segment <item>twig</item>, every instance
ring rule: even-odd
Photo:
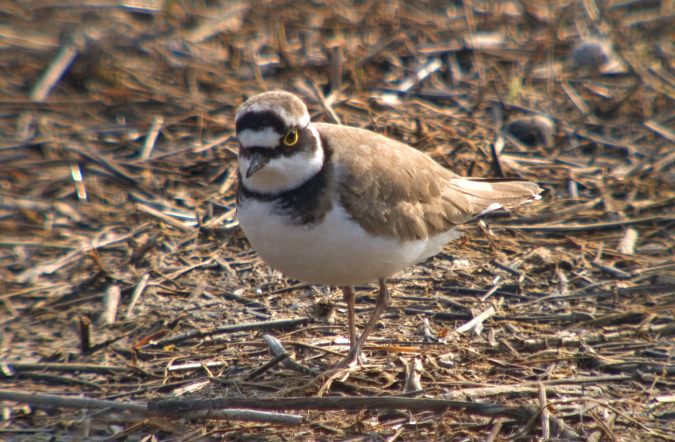
[[[471,313],[470,308],[454,300],[447,296],[441,294],[437,294],[433,297],[439,302],[445,304],[460,310],[470,315]]]
[[[136,203],[135,205],[136,209],[147,214],[159,219],[176,228],[180,230],[189,232],[194,230],[194,226],[186,224],[171,217],[145,204],[141,203]]]
[[[284,352],[261,366],[255,369],[245,376],[245,379],[250,380],[254,379],[272,368],[281,362],[285,362],[286,359],[290,357],[290,354]]]
[[[504,281],[501,281],[501,275],[499,275],[494,278],[492,287],[480,298],[480,303],[484,302],[488,299],[495,293],[499,290],[504,283]]]
[[[496,267],[509,273],[519,278],[524,274],[516,269],[517,265],[515,265],[512,267],[501,263],[496,260],[491,260],[490,263]]]
[[[423,390],[421,383],[421,376],[423,367],[421,361],[417,357],[413,356],[411,360],[406,364],[406,374],[403,392],[406,394]]]
[[[323,94],[317,85],[313,82],[309,84],[310,88],[315,97],[319,102],[328,115],[331,119],[333,123],[338,124],[342,124],[340,118],[335,112],[332,106],[329,101],[325,98]],[[333,91],[334,94],[338,93],[338,91]]]
[[[382,409],[386,410],[405,409],[412,411],[425,411],[442,412],[452,409],[489,417],[506,417],[514,419],[520,422],[526,422],[539,415],[539,410],[528,406],[511,407],[495,404],[458,401],[451,401],[439,399],[414,398],[390,396],[368,397],[343,396],[337,397],[241,398],[225,398],[201,400],[183,400],[175,399],[150,401],[147,408],[151,412],[158,412],[162,414],[179,414],[199,410],[214,410],[232,408],[248,408],[257,410],[363,410]],[[564,438],[576,439],[580,437],[560,421],[552,421],[554,433]]]
[[[633,296],[642,293],[648,293],[652,294],[672,292],[675,288],[675,284],[663,283],[665,284],[652,284],[630,287],[620,287],[615,290],[606,290],[594,292],[585,292],[590,288],[583,288],[576,293],[565,295],[554,295],[546,296],[523,303],[530,305],[542,302],[547,302],[553,299],[558,301],[567,300],[587,298],[603,298],[619,296]]]
[[[539,400],[541,411],[541,415],[540,417],[542,429],[542,440],[549,440],[550,436],[550,431],[549,416],[547,400],[546,390],[543,384],[539,382],[538,387]]]
[[[54,86],[56,85],[78,54],[78,45],[74,38],[71,38],[63,44],[57,54],[43,74],[35,84],[29,95],[33,101],[41,102],[45,100]]]
[[[263,335],[263,339],[270,348],[272,352],[277,358],[285,355],[290,356],[279,340],[272,336],[267,334]],[[289,357],[283,359],[283,365],[290,369],[302,373],[316,376],[320,373],[318,370],[312,369],[301,364]]]
[[[140,158],[144,161],[150,158],[153,149],[158,135],[164,122],[163,116],[159,115],[153,118],[152,124],[146,136],[140,156]]]
[[[87,161],[97,164],[109,172],[116,177],[131,185],[149,195],[153,195],[154,193],[126,171],[113,160],[105,157],[96,152],[91,151],[84,145],[79,145],[74,142],[60,144],[60,147],[78,154]]]
[[[146,403],[122,403],[113,401],[75,397],[68,397],[48,394],[19,392],[4,390],[0,390],[0,400],[12,401],[37,406],[59,408],[86,409],[91,410],[102,409],[120,412],[127,412],[142,416],[149,414]],[[303,422],[303,416],[238,409],[229,410],[205,410],[187,414],[187,418],[222,418],[234,420],[264,422],[288,425],[297,425]]]
[[[437,71],[443,66],[440,60],[435,58],[430,61],[421,67],[416,73],[414,77],[410,77],[402,81],[399,85],[397,89],[399,93],[407,94],[414,86],[420,83]]]
[[[118,235],[111,234],[108,232],[103,232],[89,244],[76,249],[52,262],[39,265],[25,270],[16,276],[16,281],[23,283],[32,282],[38,277],[44,274],[52,274],[85,255],[100,248],[106,247],[116,243],[124,241],[138,233],[136,232],[127,233]]]
[[[72,376],[74,377],[34,372],[25,372],[14,375],[15,378],[27,379],[39,381],[40,383],[52,385],[52,386],[60,384],[72,386],[83,387],[94,390],[100,390],[104,387],[100,383],[83,380],[81,376]]]
[[[83,180],[82,172],[80,167],[78,163],[74,163],[70,165],[71,172],[71,176],[73,180],[78,198],[81,201],[87,201],[87,194],[86,187]]]
[[[667,128],[667,127],[653,120],[648,120],[644,122],[644,126],[648,128],[657,134],[666,139],[672,143],[675,143],[675,133]],[[675,151],[668,156],[675,162]]]
[[[233,300],[244,305],[248,307],[262,309],[267,308],[264,304],[256,300],[247,298],[239,295],[236,293],[228,292],[230,293],[225,293],[221,295],[226,299]]]
[[[618,251],[626,255],[635,255],[635,248],[638,237],[638,231],[630,227],[627,228],[622,237],[617,248]]]
[[[140,297],[144,290],[150,277],[149,273],[145,273],[141,278],[135,288],[133,292],[128,306],[126,312],[126,318],[131,319],[134,317],[133,310]]]
[[[38,393],[30,393],[4,390],[0,390],[0,400],[6,400],[40,406],[62,408],[91,409],[107,409],[113,411],[125,411],[143,415],[147,413],[147,408],[146,404],[140,403],[121,403],[112,401],[75,397],[69,397]]]
[[[607,222],[603,222],[588,224],[563,224],[547,225],[543,224],[535,225],[502,225],[493,223],[493,227],[526,231],[557,232],[565,233],[574,232],[580,232],[612,229],[626,226],[653,223],[658,224],[670,223],[675,222],[675,217],[667,216],[654,216],[628,220]]]
[[[244,15],[252,7],[248,2],[243,1],[239,2],[228,2],[210,11],[210,13],[202,17],[195,27],[189,32],[184,37],[187,42],[194,43],[200,43],[208,39],[218,33],[224,33],[239,26]]]
[[[104,373],[115,372],[123,372],[128,370],[128,367],[120,366],[89,364],[48,363],[11,363],[5,366],[12,372],[39,371],[83,372],[100,372]]]
[[[591,261],[591,265],[598,268],[612,276],[617,279],[626,280],[631,279],[635,276],[609,265],[602,264],[595,261]]]
[[[301,318],[277,320],[226,326],[209,331],[205,331],[195,330],[176,336],[158,341],[151,345],[158,347],[175,344],[183,341],[221,334],[252,330],[267,330],[277,328],[281,328],[292,327],[305,324],[310,320],[306,316]]]
[[[215,261],[216,257],[214,256],[209,258],[191,265],[186,266],[179,269],[174,272],[167,275],[163,275],[163,281],[172,281],[180,276],[193,270],[197,268],[210,266],[209,265]]]
[[[626,338],[635,336],[636,330],[630,329],[624,331],[600,334],[586,334],[582,336],[577,335],[569,337],[559,337],[553,336],[542,339],[522,339],[515,338],[517,348],[529,351],[536,351],[548,348],[568,346],[578,347],[582,345],[592,345],[604,342],[609,342],[621,338]],[[667,336],[675,334],[675,327],[671,324],[661,324],[649,327],[645,332]]]
[[[446,292],[476,296],[480,295],[484,295],[487,291],[483,289],[477,289],[449,284],[444,284],[442,287]],[[519,299],[534,300],[538,298],[531,296],[525,295],[503,290],[497,290],[494,294],[501,296]],[[542,294],[537,294],[538,297]]]
[[[424,338],[424,342],[433,343],[439,342],[440,340],[439,338],[435,336],[431,329],[431,328],[428,317],[424,317],[423,320],[423,326],[422,326]]]
[[[211,419],[223,419],[276,424],[293,426],[302,424],[305,420],[303,416],[280,413],[259,411],[243,409],[229,409],[227,410],[212,410],[200,411],[192,413],[188,413],[184,416],[188,419],[200,419],[204,418]]]
[[[492,426],[490,433],[488,437],[487,442],[493,442],[498,439],[497,438],[499,434],[501,431],[502,425],[502,421],[496,421]]]
[[[464,333],[470,330],[475,329],[477,334],[479,334],[482,327],[482,322],[494,315],[495,311],[494,307],[490,307],[481,313],[470,321],[456,329],[456,332],[460,333]]]
[[[472,388],[468,388],[452,391],[443,395],[443,398],[453,400],[464,398],[488,397],[493,396],[521,396],[534,395],[538,394],[538,388],[537,383],[531,382],[513,385],[511,384],[486,387]],[[585,390],[581,387],[574,387],[574,385],[583,384],[593,384],[597,382],[609,382],[632,381],[634,377],[627,375],[607,375],[609,376],[586,377],[578,381],[574,379],[565,379],[543,382],[549,392],[558,395],[569,395],[574,394],[583,395]]]
[[[100,324],[110,325],[115,323],[121,296],[120,288],[115,284],[108,286],[103,297],[103,311],[100,317]]]
[[[217,361],[209,361],[205,362],[201,362],[187,363],[167,366],[167,372],[173,372],[184,371],[189,370],[202,369],[202,368],[207,370],[212,367],[221,367],[225,365],[225,362]]]
[[[86,316],[83,315],[78,318],[79,333],[80,341],[80,350],[84,355],[91,351],[92,347],[92,333],[91,329],[92,325],[91,320]]]

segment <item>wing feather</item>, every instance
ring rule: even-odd
[[[338,183],[335,190],[341,203],[354,219],[369,233],[406,240],[423,239],[445,232],[482,214],[500,207],[510,208],[536,198],[542,190],[534,183],[521,180],[496,180],[477,178],[463,178],[444,168],[423,153],[407,145],[362,129],[323,123],[315,123],[327,148],[331,149]]]

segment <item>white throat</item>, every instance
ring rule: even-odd
[[[239,169],[242,182],[247,188],[255,192],[266,194],[276,194],[299,187],[319,172],[323,166],[324,158],[324,153],[318,132],[310,123],[308,127],[313,137],[317,147],[311,152],[299,151],[289,156],[282,156],[272,159],[251,177],[246,179],[246,173],[250,164],[249,159],[241,155],[238,156]]]

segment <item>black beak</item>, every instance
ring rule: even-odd
[[[248,168],[246,172],[246,177],[247,179],[251,177],[258,171],[264,167],[269,161],[269,157],[264,155],[260,152],[254,151],[250,157],[250,163]]]

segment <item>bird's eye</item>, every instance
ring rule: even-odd
[[[286,133],[286,134],[283,140],[284,145],[288,147],[292,147],[292,146],[296,145],[299,139],[299,134],[297,129],[293,128]]]

